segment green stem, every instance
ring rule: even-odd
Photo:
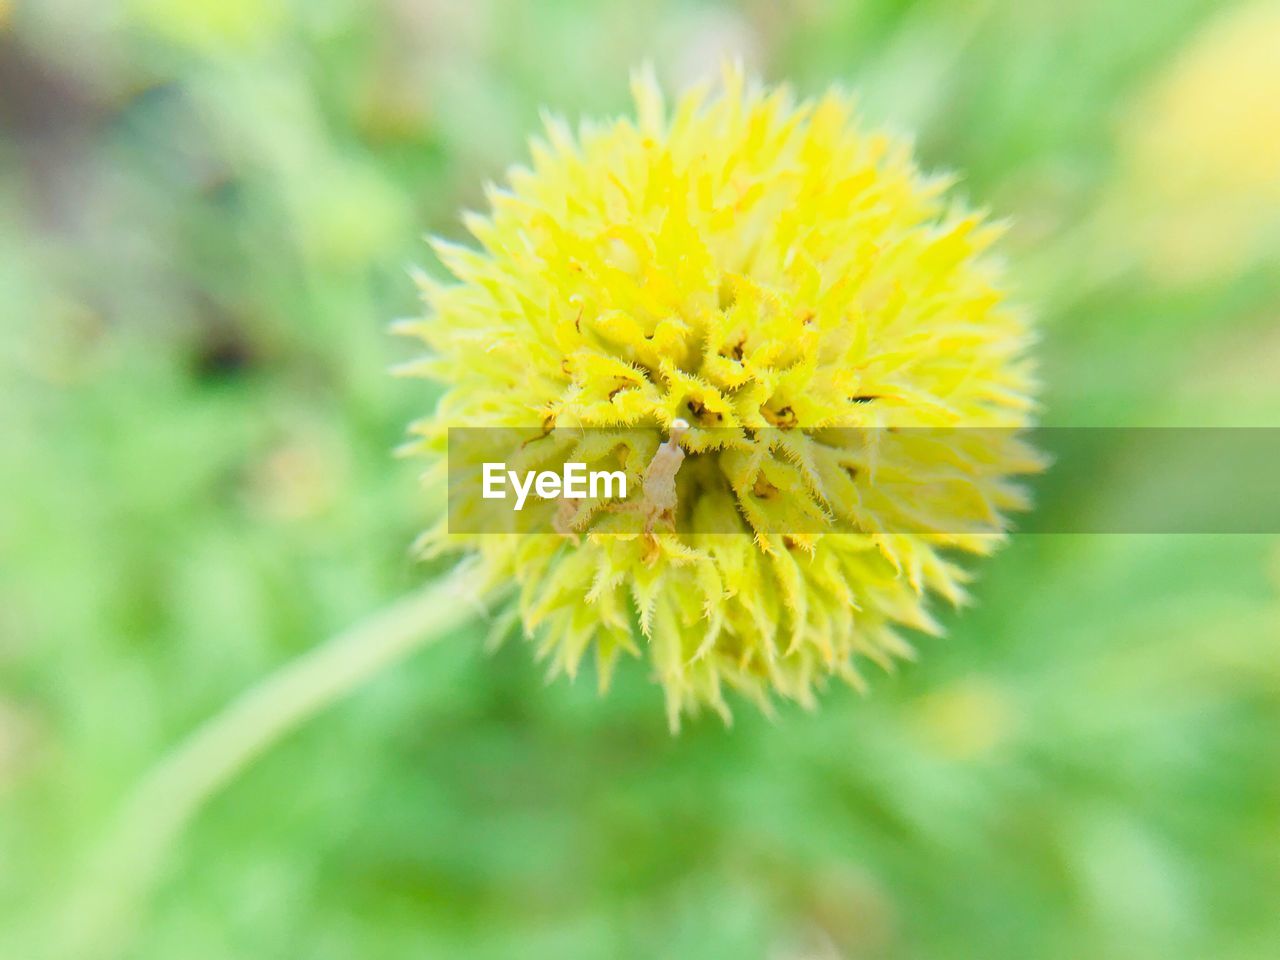
[[[115,957],[126,947],[130,929],[174,843],[204,804],[252,761],[310,718],[361,686],[363,682],[478,615],[478,604],[468,603],[457,573],[399,600],[280,668],[204,723],[168,753],[140,781],[57,919],[60,941],[53,956],[73,960]]]

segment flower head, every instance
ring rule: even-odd
[[[1030,417],[1032,378],[1024,353],[1029,336],[1022,316],[1004,305],[996,267],[982,255],[1000,230],[946,197],[947,179],[921,176],[903,143],[859,127],[846,95],[796,103],[787,89],[749,90],[738,72],[727,69],[719,94],[696,88],[668,110],[648,74],[633,83],[638,118],[571,128],[552,118],[532,148],[532,167],[512,169],[507,188],[489,190],[490,212],[465,218],[479,249],[437,242],[436,250],[457,283],[421,282],[429,316],[410,325],[432,350],[414,369],[446,387],[434,415],[416,426],[424,448],[439,453],[447,427],[527,427],[529,443],[553,431],[583,434],[577,456],[616,463],[637,481],[628,503],[584,505],[541,533],[501,536],[428,535],[431,545],[473,552],[489,579],[518,583],[518,617],[555,669],[573,674],[593,649],[603,686],[620,651],[649,656],[665,692],[670,723],[703,704],[727,716],[726,685],[769,705],[770,692],[811,704],[814,687],[833,674],[860,685],[859,657],[885,664],[911,653],[901,629],[936,630],[926,607],[930,591],[959,603],[966,575],[950,554],[989,551],[997,537],[955,532],[974,511],[993,517],[1020,502],[1007,477],[1032,468],[1028,451],[1013,442],[989,440],[940,466],[936,444],[885,443],[878,468],[840,439],[840,428],[1022,426]],[[902,494],[901,477],[930,472],[969,480],[968,494],[943,484],[919,501]],[[825,532],[840,515],[862,534]],[[914,511],[909,532],[893,519]]]
[[[1230,275],[1260,259],[1276,260],[1280,233],[1280,23],[1280,7],[1269,0],[1256,0],[1242,5],[1228,5],[1149,83],[1126,113],[1119,137],[1121,175],[1114,190],[1118,233],[1131,238],[1147,266],[1167,280],[1212,280]]]

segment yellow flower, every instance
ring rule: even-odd
[[[1262,258],[1274,258],[1280,245],[1280,46],[1280,6],[1272,0],[1261,0],[1226,10],[1198,34],[1148,86],[1126,114],[1119,141],[1122,173],[1116,192],[1117,220],[1138,244],[1146,264],[1165,278],[1206,280],[1228,276]]]
[[[683,96],[670,113],[647,72],[633,82],[638,119],[582,125],[577,134],[554,118],[532,148],[532,167],[512,169],[507,189],[490,189],[491,212],[465,218],[479,250],[437,241],[437,252],[458,283],[421,281],[429,315],[406,326],[432,349],[411,371],[445,384],[435,415],[414,426],[418,448],[439,456],[449,427],[533,427],[527,436],[597,427],[584,458],[611,458],[639,482],[629,511],[583,509],[558,530],[522,535],[426,535],[429,547],[472,552],[489,583],[515,582],[518,616],[555,670],[574,674],[583,655],[594,648],[603,689],[619,651],[648,654],[664,689],[670,723],[706,704],[728,717],[723,687],[737,688],[768,708],[771,691],[808,706],[815,686],[833,674],[861,686],[856,657],[885,665],[912,652],[901,629],[937,630],[927,610],[929,591],[959,603],[966,574],[947,553],[990,551],[998,536],[957,533],[965,520],[995,518],[1021,501],[1008,476],[1034,468],[1034,457],[1015,442],[987,438],[939,468],[937,445],[898,438],[873,465],[831,439],[832,427],[1022,427],[1031,413],[1027,324],[1003,302],[998,268],[982,255],[1000,230],[945,196],[948,180],[921,176],[902,142],[858,127],[849,98],[835,91],[814,102],[795,103],[788,89],[749,90],[737,70],[727,69],[718,95],[700,87]],[[903,477],[931,472],[969,480],[916,503],[901,493]],[[676,504],[689,527],[661,523],[660,473],[674,474]],[[822,533],[840,503],[858,533]],[[923,529],[902,533],[905,514]]]

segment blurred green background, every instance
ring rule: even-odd
[[[866,117],[914,133],[924,165],[962,171],[962,192],[1015,224],[1005,246],[1017,294],[1040,321],[1048,424],[1280,425],[1280,4],[1186,0],[757,2],[744,3],[451,0],[0,0],[0,958],[37,956],[28,921],[48,909],[130,785],[165,749],[262,675],[439,571],[412,562],[407,547],[429,516],[412,464],[391,458],[407,421],[431,409],[430,386],[386,376],[413,348],[385,334],[387,321],[417,311],[408,266],[434,266],[421,232],[462,237],[459,217],[522,151],[543,104],[571,116],[625,111],[629,67],[648,59],[672,88],[701,76],[727,54],[808,94],[834,81],[858,89]],[[733,729],[706,718],[672,739],[643,663],[626,664],[609,699],[597,699],[591,679],[548,685],[520,642],[486,655],[477,629],[382,677],[268,754],[207,808],[175,852],[127,955],[144,960],[478,957],[1045,958],[1275,958],[1280,936],[1280,550],[1264,536],[1022,536],[982,569],[973,610],[945,613],[948,634],[863,697],[834,687],[813,715],[789,707],[772,723],[740,703]]]

